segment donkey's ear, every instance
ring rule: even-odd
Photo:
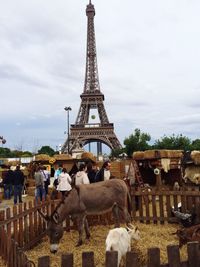
[[[38,210],[38,212],[41,216],[43,218],[47,221],[49,221],[49,219],[50,219],[48,215],[45,215],[42,211],[38,209],[37,212]]]
[[[56,211],[52,216],[53,221],[57,224],[58,224],[59,216],[59,215]]]

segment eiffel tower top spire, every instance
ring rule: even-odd
[[[84,89],[84,93],[93,93],[96,91],[100,91],[99,77],[98,74],[97,59],[96,48],[95,35],[94,22],[95,10],[94,6],[91,2],[91,0],[89,2],[89,3],[86,8],[86,14],[88,18],[87,29],[87,45],[86,66],[85,76]]]

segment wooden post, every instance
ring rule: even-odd
[[[170,245],[166,247],[168,248],[167,249],[168,259],[169,267],[181,267],[180,259],[180,255],[179,246],[175,245]]]
[[[50,267],[50,257],[48,256],[41,256],[43,257],[39,257],[38,260],[38,267]]]
[[[160,188],[162,183],[161,178],[161,171],[160,173],[156,175],[156,187],[159,192],[159,190]]]
[[[82,267],[92,267],[96,266],[94,264],[94,252],[83,252],[82,255]]]
[[[195,241],[196,242],[191,242],[187,243],[188,259],[189,267],[196,267],[200,266],[200,255],[199,246],[199,242]]]
[[[160,267],[160,249],[158,248],[152,248],[148,249],[148,265],[146,266],[151,267]]]
[[[132,252],[127,252],[126,257],[126,265],[124,266],[129,267],[138,267],[139,265],[138,260],[137,253],[130,251]]]
[[[68,254],[63,254],[61,258],[61,267],[73,267],[73,254],[71,253],[66,253]]]
[[[118,255],[117,251],[106,251],[106,258],[105,267],[117,267],[118,265]]]

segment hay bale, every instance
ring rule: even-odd
[[[83,152],[81,156],[81,159],[83,159],[87,160],[88,159],[94,162],[96,162],[96,157],[92,154],[94,153],[88,152]]]
[[[45,154],[39,154],[35,156],[35,161],[49,161],[50,157],[49,155]]]
[[[144,154],[143,159],[153,159],[157,158],[155,159],[168,158],[182,158],[183,156],[183,151],[181,150],[169,150],[162,149],[158,150],[148,150],[144,151]]]
[[[55,154],[53,157],[54,159],[59,160],[71,160],[72,158],[72,156],[68,154]]]
[[[195,150],[191,152],[191,157],[194,162],[194,164],[199,165],[200,165],[200,151],[197,151]]]
[[[200,166],[196,166],[192,165],[194,166],[188,166],[185,170],[184,180],[185,179],[189,179],[192,183],[199,184],[200,184]]]
[[[144,159],[152,159],[156,158],[156,150],[148,150],[144,151]]]
[[[143,160],[144,158],[144,151],[135,151],[137,152],[133,152],[132,157],[134,160]]]
[[[167,152],[167,158],[182,158],[183,156],[183,150],[166,150]]]

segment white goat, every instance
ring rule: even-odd
[[[131,228],[126,227],[126,228],[121,227],[110,230],[107,236],[106,241],[106,251],[117,251],[118,253],[118,266],[120,266],[121,259],[125,256],[127,252],[131,250],[131,241],[132,239],[139,240],[140,238],[140,233],[137,227],[132,225],[131,224]]]

